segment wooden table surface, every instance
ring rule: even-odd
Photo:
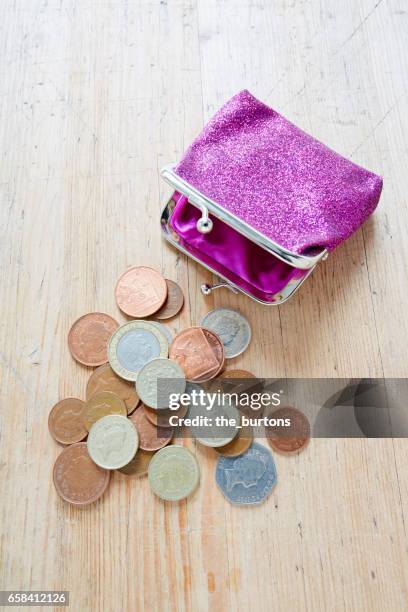
[[[239,307],[253,323],[253,340],[247,352],[232,364],[260,375],[312,377],[407,376],[408,324],[406,305],[408,248],[407,197],[407,49],[408,5],[402,0],[2,0],[0,48],[1,320],[0,327],[1,405],[1,589],[69,589],[72,611],[261,610],[359,611],[408,610],[407,515],[408,511],[407,440],[314,440],[305,453],[293,458],[275,457],[280,480],[271,498],[261,507],[234,508],[225,501],[214,482],[215,455],[190,443],[202,467],[201,485],[193,497],[175,506],[154,498],[145,479],[132,481],[116,473],[104,498],[86,509],[75,509],[59,500],[51,481],[52,465],[61,449],[51,438],[46,425],[50,408],[61,397],[84,394],[89,371],[71,360],[66,341],[69,325],[83,313],[101,309],[124,321],[115,304],[113,289],[117,276],[129,266],[147,263],[182,285],[187,300],[182,315],[171,323],[172,331],[198,323],[203,313],[219,305]],[[384,191],[376,215],[316,271],[294,298],[281,307],[266,308],[223,290],[206,299],[200,294],[199,285],[212,277],[161,242],[158,219],[167,190],[157,174],[163,164],[177,160],[207,120],[228,97],[244,87],[333,148],[384,177]]]

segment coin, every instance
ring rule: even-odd
[[[118,470],[120,472],[126,475],[131,476],[138,476],[138,477],[146,475],[148,471],[148,467],[153,456],[155,452],[150,452],[139,448],[136,453],[133,459],[126,465]]]
[[[114,372],[108,363],[102,365],[95,370],[90,377],[87,384],[86,395],[87,400],[97,393],[103,391],[109,391],[113,392],[121,398],[125,402],[128,415],[137,407],[139,400],[135,387],[132,383],[121,378]]]
[[[49,415],[48,422],[49,430],[52,436],[56,441],[66,445],[79,442],[87,436],[87,431],[82,422],[81,416],[84,405],[83,401],[77,398],[66,398],[54,405]]]
[[[306,416],[300,411],[293,407],[285,406],[273,411],[268,417],[270,419],[279,419],[282,424],[284,420],[290,420],[290,426],[280,425],[265,427],[266,436],[269,444],[273,450],[286,454],[292,454],[297,453],[304,449],[309,441],[311,433],[310,424]]]
[[[118,415],[127,416],[127,411],[125,402],[120,397],[114,393],[109,391],[102,391],[92,396],[84,405],[82,413],[82,423],[89,432],[92,426],[92,425],[100,419],[108,415],[116,414]]]
[[[100,419],[94,423],[89,432],[87,443],[88,451],[91,458],[98,466],[107,469],[118,469],[123,467],[129,463],[134,457],[138,449],[139,437],[135,426],[127,417],[115,414],[111,414]]]
[[[253,441],[253,429],[249,426],[243,426],[239,430],[237,436],[230,442],[224,446],[215,448],[216,452],[224,456],[229,457],[236,457],[241,455],[248,450],[251,445]]]
[[[110,338],[119,325],[113,318],[103,313],[96,312],[86,314],[73,323],[68,335],[68,343],[71,354],[80,363],[87,366],[98,366],[107,362],[108,358],[107,353],[107,349]]]
[[[140,398],[145,405],[157,409],[165,409],[169,407],[170,397],[173,394],[179,395],[184,393],[186,384],[184,373],[180,365],[176,362],[169,359],[159,358],[148,362],[139,372],[136,383],[136,389]]]
[[[238,369],[235,369],[231,370],[227,370],[222,373],[219,377],[222,378],[230,378],[234,379],[235,378],[240,379],[255,378],[257,377],[253,374],[245,370]]]
[[[167,285],[165,279],[155,270],[149,267],[140,266],[131,268],[124,272],[120,277],[117,282],[115,290],[115,295],[118,307],[128,316],[136,318],[143,318],[152,315],[162,307],[166,300],[167,296]]]
[[[53,482],[58,494],[66,501],[75,505],[85,505],[93,502],[103,495],[109,483],[110,477],[110,472],[97,466],[91,459],[88,453],[86,442],[80,442],[66,447],[58,457],[54,465],[53,474]]]
[[[162,308],[155,313],[154,317],[160,320],[168,319],[174,317],[182,309],[184,302],[184,296],[182,291],[179,285],[173,281],[165,278],[167,286],[167,299]]]
[[[258,504],[264,501],[270,494],[277,481],[277,474],[275,464],[271,452],[263,446],[254,442],[246,452],[238,457],[219,457],[216,469],[216,482],[225,497],[234,505],[247,505]]]
[[[139,434],[139,446],[142,450],[155,451],[162,448],[168,444],[173,436],[173,430],[169,428],[164,430],[156,428],[150,421],[147,416],[145,408],[142,403],[137,410],[129,417],[130,419],[137,429]]]
[[[130,321],[119,328],[113,335],[109,344],[108,352],[109,362],[116,374],[125,379],[131,381],[135,381],[139,371],[146,363],[153,359],[160,357],[167,357],[168,353],[168,344],[164,334],[148,321]]]
[[[190,426],[189,429],[193,437],[200,443],[206,446],[215,448],[224,446],[233,440],[239,431],[239,426],[241,421],[239,413],[235,405],[223,398],[216,398],[212,406],[209,403],[209,398],[205,396],[204,401],[191,402],[189,409],[189,419],[195,419],[196,424]],[[202,419],[207,418],[208,424]]]
[[[177,410],[164,409],[158,410],[145,406],[146,415],[150,422],[157,427],[174,427],[169,422],[170,417],[177,417],[179,420],[185,417],[188,411],[188,406],[181,405]]]
[[[192,382],[186,382],[186,384],[185,393],[189,395],[190,399],[199,397],[200,394],[204,392],[204,389],[202,385],[198,383]]]
[[[248,321],[242,314],[234,310],[226,308],[218,308],[206,314],[201,321],[201,326],[211,330],[218,334],[224,344],[226,357],[231,358],[235,357],[243,353],[248,346],[251,339],[251,329]]]
[[[214,354],[219,363],[219,367],[215,371],[211,372],[204,376],[196,380],[196,382],[204,383],[209,381],[217,377],[221,373],[224,368],[225,364],[225,352],[223,344],[221,340],[215,332],[203,328],[204,335],[205,335]]]
[[[256,377],[251,373],[244,370],[231,370],[221,373],[215,380],[211,382],[208,391],[213,392],[231,393],[236,394],[239,399],[240,409],[241,413],[251,417],[254,417],[254,410],[251,405],[253,399],[260,398],[259,393],[263,392],[263,385],[264,381]],[[258,417],[263,415],[264,407],[261,405],[257,412]]]
[[[149,320],[149,322],[153,325],[160,331],[164,334],[167,340],[169,345],[171,344],[173,340],[173,336],[170,330],[167,325],[165,325],[157,321]]]
[[[199,465],[196,458],[187,448],[177,445],[173,445],[162,449],[156,453],[150,463],[148,471],[149,484],[153,492],[159,497],[164,500],[171,501],[178,501],[187,497],[194,491],[198,484],[200,475]]]
[[[184,371],[187,380],[192,381],[213,375],[220,369],[220,363],[215,354],[202,328],[200,327],[190,327],[178,333],[170,347],[169,352],[170,359],[177,361]]]

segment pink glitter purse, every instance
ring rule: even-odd
[[[225,280],[220,285],[242,292],[264,304],[279,304],[288,299],[327,254],[357,230],[374,210],[381,194],[382,178],[347,160],[304,132],[244,90],[233,97],[215,114],[175,167],[167,166],[160,173],[175,191],[162,212],[161,223],[165,238],[182,251]],[[203,293],[210,293],[211,287],[204,284]]]

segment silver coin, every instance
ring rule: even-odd
[[[184,393],[186,385],[185,375],[181,367],[178,363],[169,359],[159,358],[149,362],[140,370],[135,384],[137,393],[144,404],[155,409],[167,409],[169,406],[171,394],[179,395]]]
[[[189,395],[191,399],[195,397],[198,398],[200,395],[200,393],[204,393],[204,389],[200,384],[188,381],[187,383],[186,381],[185,393]]]
[[[263,446],[254,442],[248,450],[240,456],[235,458],[225,457],[220,457],[217,463],[216,472],[216,482],[225,497],[234,505],[247,505],[260,504],[269,496],[277,482],[277,476],[276,467],[271,452]]]
[[[140,370],[144,365],[153,359],[160,357],[167,357],[168,353],[168,343],[166,338],[162,332],[149,321],[130,321],[115,331],[111,338],[108,349],[108,356],[109,362],[113,370],[121,377],[130,381],[135,381]]]
[[[206,446],[215,448],[224,446],[233,440],[238,433],[240,422],[240,417],[238,409],[230,401],[218,399],[211,405],[207,396],[203,403],[200,396],[199,400],[195,400],[192,396],[187,418],[195,419],[196,424],[190,426],[189,429],[193,437],[200,443]],[[209,395],[215,396],[214,393]]]
[[[159,330],[164,334],[168,342],[169,346],[172,342],[174,338],[169,328],[165,325],[161,323],[151,320],[153,321],[148,321],[152,324]]]
[[[139,443],[139,438],[137,430],[131,420],[126,417],[119,415],[107,415],[94,423],[90,430],[87,441],[88,452],[92,460],[99,466],[106,469],[118,469],[123,467],[129,463],[134,457],[137,451]]]
[[[202,319],[200,323],[201,326],[217,333],[224,345],[226,358],[233,358],[243,353],[248,346],[251,339],[251,328],[247,319],[239,312],[231,309],[223,308],[218,308],[206,314]]]

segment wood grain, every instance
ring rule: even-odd
[[[407,135],[407,5],[402,0],[52,0],[3,0],[0,38],[1,108],[0,378],[1,388],[1,589],[69,589],[72,610],[220,611],[233,610],[404,610],[408,608],[407,520],[408,494],[406,471],[408,448],[405,440],[315,440],[300,457],[276,459],[280,482],[266,505],[247,509],[230,507],[214,484],[214,457],[209,449],[195,448],[202,470],[201,486],[190,500],[175,506],[155,500],[145,479],[136,483],[117,473],[104,499],[82,511],[68,506],[57,497],[51,482],[52,465],[60,450],[47,433],[47,415],[54,402],[67,395],[84,396],[89,371],[71,360],[65,339],[74,318],[93,309],[105,311],[124,321],[114,303],[113,287],[118,275],[130,265],[150,264],[183,285],[187,307],[171,325],[174,331],[194,323],[212,306],[237,305],[253,323],[254,340],[236,365],[261,375],[318,377],[407,376],[408,319],[406,313],[408,242],[406,149]],[[206,271],[163,245],[157,223],[166,188],[158,179],[158,167],[177,159],[213,112],[230,96],[245,87],[341,153],[384,176],[384,190],[376,216],[323,264],[288,304],[269,309],[223,291],[203,299],[198,286],[211,278]]]

